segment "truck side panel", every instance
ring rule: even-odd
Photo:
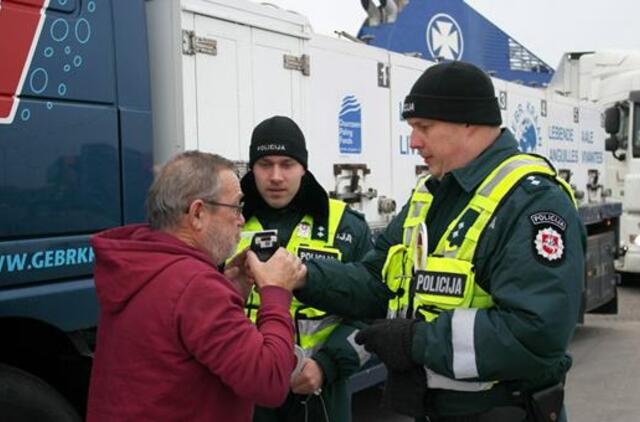
[[[0,26],[0,55],[3,59],[0,86],[0,102],[16,108],[11,120],[7,111],[0,123],[0,287],[0,316],[32,317],[66,330],[94,326],[97,316],[97,306],[91,280],[93,253],[89,245],[89,236],[100,230],[142,220],[144,216],[144,194],[152,178],[151,127],[144,1],[8,1],[1,2],[0,21],[10,24]],[[19,31],[26,32],[22,41],[12,42]],[[38,283],[37,288],[30,288],[31,283]],[[16,30],[14,22],[23,25]]]

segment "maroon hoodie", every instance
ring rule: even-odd
[[[87,418],[89,422],[106,421],[240,421],[251,421],[254,404],[273,407],[282,404],[288,392],[290,374],[294,367],[293,332],[289,311],[291,293],[279,287],[261,288],[261,308],[256,325],[251,324],[244,313],[242,298],[232,284],[219,273],[207,255],[164,232],[152,230],[144,225],[132,225],[103,232],[93,237],[92,242],[96,257],[95,282],[101,310],[96,349],[90,388]]]

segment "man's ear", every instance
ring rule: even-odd
[[[202,200],[196,199],[190,204],[187,212],[187,216],[188,222],[191,227],[196,230],[200,230],[204,227],[203,216],[205,209],[205,205]]]

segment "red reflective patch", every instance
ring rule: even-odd
[[[3,0],[0,9],[0,123],[11,123],[15,114],[18,103],[17,95],[21,92],[40,33],[44,20],[44,13],[48,0]]]

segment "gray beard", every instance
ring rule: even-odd
[[[236,250],[238,242],[232,241],[231,243],[230,239],[223,238],[218,232],[212,239],[213,246],[210,252],[213,262],[217,266],[225,262],[229,258],[233,256]]]

